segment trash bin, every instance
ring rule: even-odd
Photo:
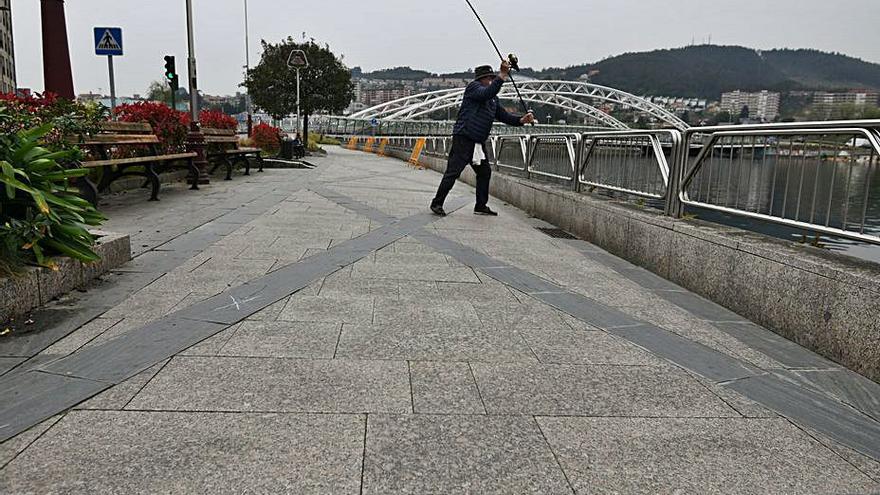
[[[295,141],[292,139],[286,137],[282,139],[279,154],[279,158],[291,160],[294,158],[294,151]]]

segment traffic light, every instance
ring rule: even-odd
[[[178,76],[176,72],[175,65],[175,57],[171,55],[167,55],[164,57],[165,63],[165,77],[170,86],[173,91],[177,91],[179,88],[179,81]]]

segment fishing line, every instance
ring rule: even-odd
[[[506,61],[510,63],[512,69],[519,72],[518,59],[511,53],[506,59],[502,54],[498,46],[484,22],[470,0],[465,0],[485,32],[502,62]],[[532,112],[528,108],[512,75],[509,73],[508,75],[525,113],[529,113]]]

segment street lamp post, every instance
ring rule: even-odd
[[[249,58],[249,37],[248,14],[248,1],[244,0],[244,12],[245,36],[246,78],[250,70]],[[253,124],[252,111],[252,105],[249,90],[246,90],[246,97],[247,127],[247,134],[250,138],[252,135]]]
[[[186,0],[187,37],[188,41],[188,74],[190,99],[191,125],[187,140],[187,148],[198,155],[193,159],[198,171],[198,176],[193,178],[192,188],[197,189],[199,184],[206,184],[210,182],[207,172],[208,165],[205,147],[205,138],[200,129],[199,116],[199,108],[196,65],[193,31],[192,0]]]

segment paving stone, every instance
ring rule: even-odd
[[[20,373],[9,373],[0,378],[0,397],[5,398],[0,404],[0,443],[57,414],[75,405],[85,399],[107,388],[109,384],[90,380],[61,376],[32,370]]]
[[[363,359],[469,361],[536,361],[534,355],[518,333],[504,329],[483,327],[451,321],[446,324],[424,319],[415,319],[411,321],[403,320],[381,321],[373,325],[344,325],[336,354],[340,358]]]
[[[451,301],[462,301],[492,303],[515,303],[517,300],[504,285],[489,278],[491,282],[487,283],[484,281],[480,284],[437,282],[437,288],[440,298]]]
[[[24,357],[0,357],[0,377],[28,359]]]
[[[41,367],[41,370],[61,375],[83,378],[116,384],[189,347],[225,329],[226,325],[214,323],[180,319],[168,317],[154,322],[126,333],[103,343],[88,347]]]
[[[0,470],[4,467],[29,446],[40,436],[57,422],[63,415],[56,415],[38,424],[10,439],[0,444]]]
[[[481,399],[468,363],[460,362],[437,362],[415,361],[410,363],[410,371],[412,383],[413,407],[415,413],[424,414],[487,414]]]
[[[206,411],[340,412],[360,413],[367,412],[405,413],[411,411],[411,395],[406,362],[377,361],[324,360],[183,357],[179,357],[172,360],[129,405],[130,409]]]
[[[168,361],[167,359],[98,394],[75,407],[77,409],[121,410],[162,368]]]
[[[674,417],[722,417],[739,415],[692,378],[679,371],[654,367],[618,366],[541,365],[517,363],[473,363],[472,366],[480,392],[489,414],[566,415],[651,416]]]
[[[479,280],[470,267],[450,267],[445,261],[443,265],[431,264],[399,264],[399,265],[379,263],[356,265],[353,272],[352,278],[394,279],[399,280],[418,280],[448,282],[458,282],[479,283]]]
[[[289,298],[284,298],[254,313],[247,318],[248,320],[257,321],[272,321],[276,320],[287,303]]]
[[[348,277],[328,277],[320,288],[320,295],[326,297],[352,297],[359,298],[380,297],[392,299],[398,298],[399,294],[399,282],[395,280],[383,279],[355,279]]]
[[[363,482],[363,494],[405,493],[410,494],[436,493],[451,494],[477,493],[562,494],[572,493],[561,470],[532,418],[520,417],[441,416],[427,415],[399,416],[369,415]]]
[[[471,303],[463,301],[451,304],[428,300],[416,300],[406,299],[401,301],[376,298],[373,324],[382,326],[389,325],[402,325],[422,326],[434,328],[448,326],[478,327],[481,323],[480,319]]]
[[[575,329],[563,322],[553,323],[553,320],[536,324],[528,322],[521,322],[515,327],[542,363],[561,364],[600,364],[664,366],[668,364],[652,354],[610,334],[595,329],[591,330]]]
[[[866,414],[876,420],[880,422],[880,384],[847,369],[840,368],[832,370],[777,370],[773,373],[795,382],[834,397]]]
[[[540,426],[577,493],[625,493],[629,494],[682,493],[716,494],[729,493],[786,493],[813,494],[874,492],[880,487],[846,462],[785,420],[641,418],[545,418],[537,418]]]
[[[751,322],[714,322],[713,325],[749,346],[771,357],[787,367],[827,369],[837,367],[834,363],[823,357],[789,340]]]
[[[312,322],[347,323],[368,324],[373,321],[373,299],[368,297],[348,297],[340,296],[334,297],[312,296],[304,296],[291,299],[282,311],[278,318],[278,320]]]
[[[532,297],[544,303],[568,314],[580,320],[599,328],[608,329],[637,325],[641,322],[628,314],[615,308],[608,307],[593,300],[572,292],[557,292],[555,293],[530,293]]]
[[[831,438],[861,453],[880,460],[880,423],[834,399],[808,388],[793,386],[791,382],[774,375],[762,375],[728,383],[723,385],[765,406],[798,423],[817,430]]]
[[[218,354],[224,356],[249,357],[305,358],[326,359],[333,358],[339,338],[341,325],[337,323],[293,322],[284,321],[266,322],[245,321],[238,325],[237,330],[225,342]]]
[[[358,494],[360,485],[364,431],[364,417],[351,415],[305,415],[73,411],[8,466],[0,479],[0,491],[7,493],[37,492],[42,493],[295,493]]]
[[[662,291],[657,294],[690,312],[700,318],[711,321],[745,321],[742,317],[722,307],[695,294],[689,292],[671,291]]]
[[[640,326],[610,329],[611,333],[649,350],[653,353],[716,382],[735,380],[760,374],[762,371],[732,357],[663,329],[652,325],[638,325]]]
[[[47,348],[42,352],[46,354],[59,355],[66,355],[72,353],[109,330],[123,319],[119,318],[98,318],[86,324]]]
[[[114,271],[123,272],[166,273],[178,267],[191,257],[189,253],[182,253],[174,251],[150,251],[140,254],[124,265]]]

